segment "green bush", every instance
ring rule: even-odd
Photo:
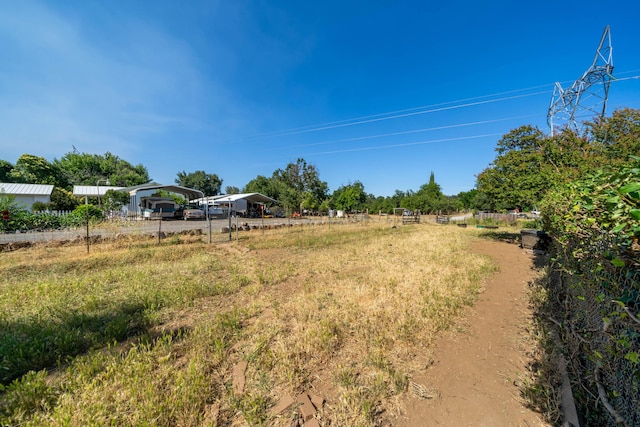
[[[571,183],[549,194],[544,200],[542,210],[544,228],[555,236],[559,245],[564,247],[577,236],[597,234],[603,235],[609,234],[616,238],[622,250],[629,249],[640,237],[640,157],[633,156],[629,165],[613,171],[599,170],[583,180]],[[600,233],[593,233],[596,229]]]
[[[64,228],[77,227],[86,223],[87,217],[87,210],[90,222],[101,222],[104,218],[104,212],[98,207],[91,205],[82,205],[78,206],[70,213],[66,215],[55,215],[49,212],[30,212],[4,200],[0,200],[0,207],[10,211],[10,220],[0,220],[0,232],[8,232],[36,230],[51,230]]]
[[[104,218],[104,214],[103,210],[93,205],[88,204],[77,206],[69,216],[75,221],[79,224],[86,222],[87,212],[90,220],[97,221],[102,221]]]
[[[640,301],[640,166],[640,157],[632,157],[630,164],[613,170],[599,170],[581,180],[567,184],[549,193],[541,204],[545,231],[552,236],[550,295],[556,318],[564,320],[560,331],[572,381],[578,381],[581,387],[574,388],[577,403],[588,424],[599,425],[614,425],[612,410],[604,411],[599,404],[604,390],[610,405],[629,425],[637,425],[640,420],[640,409],[637,404],[640,399],[640,358],[638,349],[639,339],[637,318]]]
[[[50,206],[50,204],[38,201],[35,201],[31,207],[31,210],[34,212],[42,212],[48,210]]]

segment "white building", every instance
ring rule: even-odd
[[[52,185],[13,183],[0,183],[0,193],[14,196],[16,204],[25,209],[31,210],[32,207],[35,202],[50,203],[51,201],[51,196],[54,186]]]

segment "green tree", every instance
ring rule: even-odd
[[[267,196],[277,200],[279,199],[281,190],[280,187],[274,178],[270,178],[260,175],[259,175],[248,183],[244,188],[243,192],[248,193],[259,193]]]
[[[222,180],[215,174],[208,174],[204,171],[200,170],[191,173],[179,172],[175,181],[179,185],[185,187],[192,188],[203,192],[205,196],[213,196],[219,194],[222,184]]]
[[[344,210],[348,212],[358,211],[363,209],[368,195],[365,193],[364,186],[361,182],[357,181],[340,187],[333,193],[332,199],[334,204],[337,209]]]
[[[14,165],[6,160],[1,160],[0,158],[0,182],[12,182],[11,180],[10,173],[14,167]]]
[[[51,199],[50,208],[53,210],[73,210],[82,203],[81,197],[74,196],[72,191],[61,187],[54,187],[54,188],[51,194]]]
[[[478,190],[486,194],[491,202],[493,209],[502,210],[518,207],[525,209],[530,209],[540,201],[548,189],[550,184],[549,177],[551,170],[546,160],[543,148],[546,143],[544,134],[537,128],[530,126],[522,126],[504,135],[499,141],[496,148],[497,156],[491,165],[478,175]]]
[[[500,210],[517,207],[529,209],[537,205],[549,191],[556,186],[579,179],[604,165],[623,167],[628,164],[630,157],[640,152],[640,110],[626,108],[614,111],[611,117],[598,117],[587,123],[585,135],[580,135],[566,128],[553,136],[545,136],[537,128],[530,126],[522,126],[509,132],[499,140],[496,149],[497,155],[494,162],[478,175],[477,184],[478,193],[476,207]]]
[[[594,142],[596,150],[606,159],[604,164],[609,164],[619,165],[627,163],[630,156],[637,155],[640,151],[640,110],[627,108],[617,110],[609,117],[601,118],[597,118],[592,122],[587,122],[587,127],[589,139]]]
[[[29,154],[24,154],[18,160],[16,164],[9,174],[10,179],[14,182],[32,184],[44,184],[53,185],[65,188],[68,184],[62,175],[59,168],[47,161],[45,158]]]
[[[471,210],[477,208],[476,204],[476,200],[478,193],[478,189],[472,189],[465,192],[460,192],[457,196],[463,210]]]
[[[226,186],[225,189],[225,193],[228,194],[240,194],[240,190],[238,187],[232,186]]]
[[[414,195],[410,204],[412,209],[420,209],[422,212],[429,213],[445,210],[446,204],[446,198],[442,192],[440,185],[435,182],[435,177],[433,172],[431,172],[428,183],[422,185],[418,191]]]
[[[126,187],[142,184],[151,181],[147,170],[142,164],[134,165],[109,152],[102,155],[72,152],[66,154],[59,160],[54,160],[54,164],[64,175],[66,181],[72,185],[95,185],[100,180],[109,180],[111,185]]]
[[[323,202],[327,199],[328,187],[327,183],[320,180],[318,171],[316,167],[307,163],[304,159],[299,159],[294,163],[289,163],[285,169],[276,169],[270,178],[263,176],[258,176],[244,187],[244,192],[257,192],[278,200],[281,205],[288,209],[319,209]]]
[[[282,194],[278,199],[287,207],[294,208],[298,208],[302,206],[306,200],[319,206],[322,201],[327,198],[328,186],[326,182],[320,180],[317,168],[313,165],[309,164],[302,158],[298,158],[295,163],[289,163],[284,170],[276,170],[272,177],[281,184],[277,186]]]

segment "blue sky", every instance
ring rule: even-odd
[[[534,124],[547,133],[546,115],[555,81],[567,86],[589,67],[605,26],[610,24],[616,77],[625,78],[640,75],[640,28],[637,24],[640,5],[626,1],[624,6],[592,1],[448,1],[215,1],[28,1],[0,0],[0,158],[14,163],[24,152],[54,160],[73,150],[95,154],[110,152],[132,163],[145,165],[154,181],[172,184],[178,172],[202,170],[219,175],[224,186],[242,187],[258,175],[268,176],[300,157],[315,165],[331,190],[359,180],[367,192],[387,197],[397,190],[417,190],[433,173],[446,195],[473,189],[476,177],[495,157],[495,144],[502,134],[523,124]],[[622,79],[611,84],[608,113],[619,107],[640,108],[640,79]]]

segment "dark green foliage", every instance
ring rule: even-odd
[[[81,224],[86,222],[87,215],[90,220],[100,221],[104,218],[104,214],[103,210],[93,205],[89,204],[87,205],[80,205],[75,208],[73,212],[69,215],[77,224]]]
[[[51,204],[38,201],[37,201],[32,204],[31,209],[34,212],[41,212],[50,209],[50,205]]]
[[[361,182],[357,181],[355,183],[342,186],[335,191],[334,192],[331,201],[332,207],[350,212],[362,210],[366,199],[366,194],[364,190],[364,186]]]
[[[222,180],[215,174],[208,174],[204,171],[198,171],[187,173],[183,171],[178,173],[175,183],[181,186],[195,189],[203,192],[205,196],[213,196],[219,194],[222,183]]]
[[[82,201],[80,197],[74,196],[72,191],[64,188],[58,187],[54,187],[54,188],[51,194],[51,202],[49,208],[52,210],[65,211],[74,210]]]
[[[497,156],[491,165],[478,175],[478,189],[488,196],[494,210],[505,210],[517,207],[523,209],[531,209],[542,197],[544,193],[548,188],[546,165],[542,148],[544,144],[544,136],[539,129],[529,126],[523,126],[508,133],[499,140],[496,148]]]
[[[313,165],[308,164],[305,160],[300,158],[294,163],[289,163],[285,169],[279,169],[273,172],[271,179],[260,175],[245,186],[244,192],[258,192],[278,200],[279,204],[287,209],[297,210],[304,209],[317,210],[328,197],[328,186],[326,182],[320,180],[317,168]]]
[[[596,229],[600,235],[611,235],[619,243],[621,251],[628,250],[640,237],[640,157],[633,156],[629,165],[613,170],[599,170],[581,180],[568,184],[549,194],[544,203],[543,214],[545,228],[556,236],[560,245],[564,246],[577,234],[591,234]]]
[[[141,164],[135,166],[113,154],[108,152],[103,155],[71,152],[66,154],[60,159],[55,159],[53,165],[64,174],[65,180],[71,185],[95,185],[100,180],[109,180],[111,186],[118,186],[127,187],[142,184],[150,181],[147,169]]]
[[[94,347],[100,347],[115,341],[121,341],[133,334],[141,332],[147,323],[143,306],[125,304],[106,313],[77,313],[73,311],[52,313],[52,317],[45,320],[40,317],[25,318],[20,321],[0,323],[0,352],[3,356],[0,362],[0,383],[7,384],[30,371],[53,367],[59,361],[63,361],[68,357],[78,355]]]
[[[68,183],[60,169],[56,166],[48,162],[45,158],[28,154],[23,154],[18,160],[9,174],[11,182],[34,184],[43,184],[54,185],[60,187],[66,187]]]
[[[5,420],[12,420],[12,424],[28,414],[39,412],[45,412],[49,410],[54,406],[57,399],[56,393],[46,382],[47,376],[47,372],[44,370],[36,372],[34,371],[29,372],[21,378],[17,379],[7,386],[0,385],[0,394],[2,394],[2,399],[0,399],[0,424],[5,425]]]
[[[10,173],[14,166],[13,164],[5,160],[0,160],[0,182],[13,182],[11,176],[10,178]]]
[[[600,377],[600,384],[606,392],[610,403],[631,426],[640,424],[640,410],[637,405],[640,395],[640,340],[638,317],[640,305],[640,198],[640,157],[633,157],[626,164],[594,172],[577,181],[559,187],[547,195],[542,204],[544,229],[553,237],[551,274],[552,278],[550,290],[553,294],[551,300],[561,302],[556,308],[559,318],[564,320],[563,336],[572,377],[580,382],[581,387],[576,387],[578,403],[589,423],[595,425],[615,425],[613,417],[598,404],[598,387],[595,382],[596,374]]]
[[[479,174],[477,180],[477,190],[486,198],[482,203],[485,209],[506,210],[518,207],[522,210],[530,210],[540,202],[547,192],[557,186],[580,178],[604,165],[617,166],[626,164],[630,155],[640,154],[640,110],[624,109],[615,112],[609,118],[599,118],[592,122],[586,123],[587,132],[581,136],[567,128],[553,136],[544,135],[539,129],[531,126],[522,126],[504,135],[498,142],[496,149],[497,155],[492,164]]]

